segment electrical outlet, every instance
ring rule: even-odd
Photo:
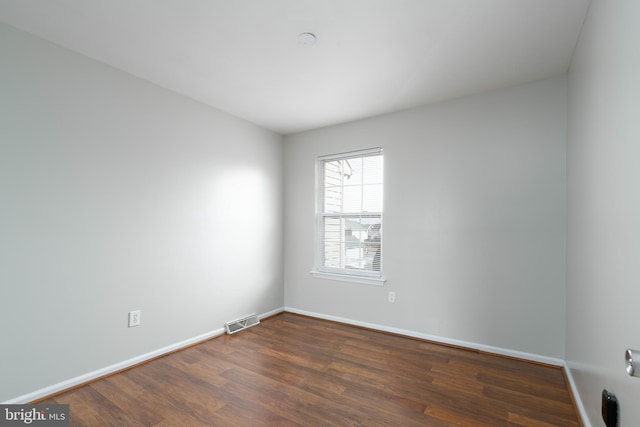
[[[395,301],[395,292],[391,291],[388,294],[388,300],[390,303],[394,303]]]
[[[130,311],[129,314],[129,319],[128,326],[131,327],[139,326],[141,323],[141,312],[140,310],[136,310],[134,311]]]

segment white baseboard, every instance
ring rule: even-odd
[[[561,367],[565,365],[564,361],[561,359],[518,351],[481,344],[442,337],[397,328],[357,321],[355,320],[297,309],[289,307],[285,307],[285,311],[313,317],[367,328],[430,341],[472,349],[505,356]]]
[[[274,310],[258,315],[258,316],[260,320],[276,315],[285,311],[285,307],[281,307]]]
[[[565,361],[564,368],[566,375],[567,380],[571,389],[579,414],[584,425],[584,427],[592,427],[585,407],[582,401],[578,390],[573,377],[571,368],[569,363]]]
[[[87,373],[17,397],[4,402],[2,404],[23,404],[35,401],[110,374],[149,360],[187,347],[196,343],[201,342],[225,333],[225,327],[217,329],[159,349],[146,353],[124,361]],[[258,316],[260,319],[272,316],[285,310],[283,308],[280,308],[264,313]]]

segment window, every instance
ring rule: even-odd
[[[317,162],[316,262],[314,275],[319,276],[380,285],[384,283],[382,276],[382,229],[383,193],[383,159],[382,148],[372,149],[321,157]]]

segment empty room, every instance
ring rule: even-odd
[[[172,0],[162,1],[0,0],[0,273],[2,342],[0,354],[0,425],[173,426],[588,426],[629,427],[640,425],[640,323],[635,303],[640,300],[640,49],[640,2],[633,0]]]

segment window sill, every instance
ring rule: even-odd
[[[317,271],[311,271],[311,275],[316,278],[357,283],[378,286],[385,286],[386,278],[382,277],[378,278],[352,275],[339,274]]]

